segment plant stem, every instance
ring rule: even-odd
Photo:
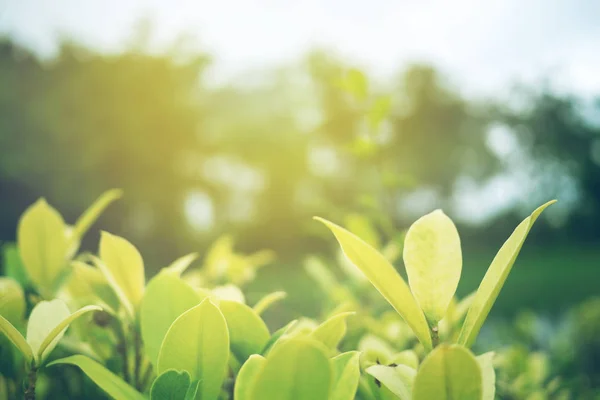
[[[123,367],[123,377],[126,382],[131,383],[130,370],[129,362],[127,352],[127,342],[124,324],[115,319],[113,326],[113,328],[118,340],[116,349],[121,356]]]
[[[140,369],[142,360],[141,347],[141,342],[140,333],[137,327],[133,327],[132,332],[133,330],[133,337],[135,353],[134,374],[134,386],[139,390],[141,390],[141,382]]]
[[[35,392],[37,377],[37,366],[32,366],[28,374],[27,385],[24,392],[24,399],[27,400],[35,400],[36,397]]]
[[[432,347],[435,348],[439,345],[439,340],[440,342],[439,335],[439,329],[437,325],[435,325],[431,327],[431,331]]]

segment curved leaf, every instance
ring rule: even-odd
[[[416,370],[405,365],[399,365],[394,367],[382,365],[373,365],[364,371],[376,379],[401,400],[412,400],[412,394],[413,384],[416,374]]]
[[[23,290],[17,281],[11,278],[5,277],[0,277],[0,314],[12,324],[18,326],[22,324],[24,318],[25,306],[25,299]]]
[[[265,356],[279,341],[283,336],[291,332],[295,328],[298,323],[298,320],[291,320],[288,324],[274,332],[271,336],[269,340],[265,345],[261,352],[261,354]]]
[[[468,349],[457,345],[447,345],[443,344],[435,348],[425,359],[421,365],[414,380],[413,395],[413,400],[482,400],[482,374],[478,362]]]
[[[25,211],[18,224],[17,239],[20,256],[29,277],[41,293],[46,297],[51,297],[54,292],[59,281],[65,271],[69,250],[66,225],[61,215],[42,198],[36,202]]]
[[[32,350],[30,346],[26,340],[16,328],[6,319],[0,314],[0,332],[6,335],[8,339],[12,342],[25,357],[28,363],[34,358]]]
[[[140,303],[143,295],[145,281],[143,260],[139,252],[133,245],[123,238],[103,231],[101,234],[99,255],[102,261],[98,266],[105,275],[108,281],[124,304],[131,312],[136,310]]]
[[[332,400],[353,400],[355,396],[358,387],[360,375],[359,359],[360,353],[356,351],[351,351],[338,355],[332,359],[333,371],[332,385],[331,389],[330,398]]]
[[[403,257],[411,291],[431,324],[436,325],[445,316],[448,306],[454,295],[459,282],[462,268],[462,257],[460,239],[456,228],[452,220],[439,209],[418,219],[408,230],[404,244]]]
[[[373,285],[402,317],[412,329],[419,340],[427,350],[432,348],[431,339],[427,322],[424,315],[405,282],[391,264],[376,250],[356,236],[337,225],[321,218],[315,218],[325,224],[333,233],[339,242],[346,257],[364,273]]]
[[[281,400],[328,400],[332,374],[332,369],[324,347],[318,342],[302,338],[292,338],[283,342],[272,350],[267,358],[264,366],[258,374],[255,382],[252,386],[250,400],[276,399]]]
[[[179,371],[172,369],[164,372],[159,376],[156,379],[153,383],[150,392],[150,400],[185,400],[191,381],[189,373],[185,371]]]
[[[244,304],[235,301],[225,300],[219,301],[219,308],[227,321],[231,350],[240,363],[244,363],[249,356],[253,354],[259,354],[269,340],[270,336],[269,330],[264,322],[253,309]]]
[[[508,276],[526,238],[529,232],[539,215],[549,206],[555,203],[557,200],[552,200],[537,208],[530,216],[526,218],[520,223],[500,249],[493,260],[484,277],[473,299],[460,333],[458,343],[463,345],[469,347],[473,344],[481,328],[500,292]]]
[[[33,308],[28,321],[26,338],[31,348],[37,364],[41,361],[39,357],[41,345],[49,335],[62,321],[70,316],[70,311],[65,303],[61,300],[56,299],[51,301],[41,301]],[[62,333],[54,337],[55,341],[54,346],[62,337]]]
[[[167,270],[180,275],[198,258],[199,254],[197,253],[191,253],[177,259],[169,265],[166,269]]]
[[[140,309],[141,331],[145,352],[156,369],[161,346],[167,332],[175,320],[186,311],[199,304],[201,299],[199,294],[176,274],[163,270],[149,282],[144,294]]]
[[[97,362],[87,357],[80,355],[75,355],[54,361],[47,365],[50,366],[61,364],[68,364],[77,366],[95,383],[114,399],[119,400],[145,400],[145,397],[117,376]]]
[[[250,399],[250,390],[260,372],[265,365],[266,359],[259,355],[255,354],[250,356],[246,362],[242,366],[235,380],[234,395],[234,400],[246,400]]]
[[[253,308],[256,313],[260,315],[270,307],[277,302],[282,300],[287,297],[287,293],[283,291],[278,291],[266,295],[257,302]]]
[[[329,348],[335,350],[345,335],[347,330],[346,318],[356,313],[353,312],[345,312],[333,316],[317,327],[309,336],[319,341]]]
[[[493,364],[494,352],[489,352],[483,354],[476,357],[478,363],[479,363],[482,373],[482,387],[483,395],[482,400],[495,400],[495,372]]]
[[[162,344],[158,359],[158,374],[170,369],[184,370],[188,372],[193,380],[200,380],[199,392],[197,397],[203,400],[213,400],[217,398],[226,375],[229,356],[229,336],[225,318],[219,309],[208,299],[204,299],[202,303],[185,312],[173,322],[166,335]]]
[[[81,239],[106,208],[114,201],[122,197],[123,191],[119,189],[113,189],[105,192],[79,217],[74,226],[73,233],[73,237]]]

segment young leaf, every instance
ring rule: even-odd
[[[552,200],[537,208],[530,216],[526,218],[520,223],[500,249],[493,260],[484,277],[473,299],[460,333],[458,343],[463,345],[469,347],[473,344],[481,328],[500,292],[508,276],[526,238],[529,232],[539,215],[549,206],[555,203],[557,200]]]
[[[144,396],[126,383],[122,379],[115,375],[99,363],[87,357],[80,355],[76,355],[53,361],[47,365],[50,366],[61,364],[69,364],[79,367],[87,376],[110,396],[115,399],[122,400],[145,400]]]
[[[175,320],[169,329],[162,344],[158,359],[158,374],[170,369],[186,370],[193,380],[200,380],[200,385],[197,397],[203,400],[216,400],[226,375],[229,356],[229,336],[225,318],[219,309],[209,299],[205,299],[202,303],[190,309]]]
[[[239,302],[237,303],[245,304],[245,298],[243,293],[240,288],[232,284],[228,284],[216,287],[211,291],[214,296],[218,299]]]
[[[416,370],[419,364],[419,358],[414,350],[406,350],[401,352],[400,352],[393,355],[390,360],[391,363],[400,364],[408,366]]]
[[[355,396],[358,387],[360,375],[359,360],[360,353],[356,351],[351,351],[338,355],[332,359],[333,371],[332,388],[331,386],[330,400],[353,400]]]
[[[483,395],[482,400],[495,400],[495,372],[494,368],[493,363],[494,352],[488,352],[483,354],[476,357],[482,372],[482,389]]]
[[[80,240],[107,207],[116,200],[122,197],[123,193],[121,189],[113,189],[105,192],[82,214],[76,222],[73,231],[73,237]]]
[[[454,223],[439,209],[418,219],[409,229],[406,235],[403,254],[404,261],[411,291],[431,324],[436,325],[444,317],[449,304],[455,293],[461,275],[462,261],[460,239]]]
[[[422,311],[415,300],[406,283],[394,268],[379,252],[357,237],[339,226],[321,218],[315,218],[322,222],[333,232],[341,246],[345,256],[362,271],[373,285],[402,317],[412,329],[415,334],[426,350],[432,349],[432,344],[428,324]]]
[[[482,400],[482,374],[478,362],[470,351],[462,346],[442,344],[434,349],[425,359],[418,370],[413,387],[413,400]]]
[[[263,320],[256,314],[254,310],[246,305],[235,301],[221,300],[219,303],[219,308],[223,314],[227,322],[229,334],[231,350],[240,363],[244,363],[249,356],[253,354],[259,354],[269,340],[270,336],[269,330]]]
[[[186,255],[179,258],[170,264],[165,270],[170,271],[180,276],[198,257],[198,253],[191,253]]]
[[[6,319],[0,314],[0,331],[13,343],[25,357],[28,363],[34,358],[32,350],[30,346],[25,339],[17,329]]]
[[[143,294],[145,281],[143,260],[139,252],[133,245],[123,238],[103,231],[101,234],[99,255],[102,261],[98,266],[105,275],[109,283],[117,293],[122,301],[129,303],[126,307],[130,307],[136,310],[141,301]]]
[[[260,315],[275,303],[284,299],[287,295],[287,293],[282,291],[278,291],[266,295],[258,301],[253,308],[256,313]]]
[[[273,334],[260,353],[265,357],[269,351],[274,347],[283,336],[291,332],[294,327],[298,324],[298,320],[291,320],[288,324],[274,332]]]
[[[100,270],[80,261],[71,261],[71,273],[63,288],[70,298],[75,301],[78,305],[98,304],[111,313],[116,314],[120,304],[119,300],[114,291],[108,283],[104,275]]]
[[[345,312],[333,316],[317,327],[310,335],[314,339],[319,341],[329,348],[335,350],[345,335],[347,330],[346,320],[350,315],[354,315],[354,312]]]
[[[274,348],[267,358],[264,366],[258,374],[256,380],[252,386],[250,400],[276,399],[281,400],[328,400],[331,381],[332,369],[324,347],[316,341],[302,338],[291,338]]]
[[[159,376],[156,379],[153,383],[150,392],[150,400],[163,400],[167,399],[172,400],[185,400],[191,381],[189,373],[185,371],[179,371],[172,369],[164,372]]]
[[[65,270],[69,248],[66,225],[61,215],[42,198],[27,209],[20,219],[17,232],[17,239],[20,256],[29,277],[43,295],[48,298],[55,292],[57,284]]]
[[[259,373],[265,365],[266,359],[258,354],[255,354],[250,356],[242,366],[235,381],[234,394],[234,400],[250,400],[250,391]]]
[[[396,396],[401,400],[411,400],[412,398],[413,383],[416,375],[416,370],[405,365],[398,365],[393,367],[382,365],[374,365],[366,369],[367,373],[376,379]]]
[[[159,351],[165,336],[174,321],[186,311],[200,303],[200,295],[188,284],[177,275],[167,270],[163,270],[150,281],[145,291],[140,309],[141,333],[145,352],[155,368],[157,366]]]
[[[54,300],[50,301],[42,301],[35,306],[30,315],[27,328],[27,340],[34,355],[36,361],[40,366],[43,361],[56,346],[64,334],[70,323],[87,312],[101,310],[99,306],[87,306],[71,314],[65,303],[61,300]]]
[[[25,309],[25,300],[23,290],[16,280],[5,277],[0,277],[0,314],[12,324],[19,326],[23,321]]]

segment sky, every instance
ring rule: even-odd
[[[376,76],[384,78],[392,77],[402,66],[411,61],[433,62],[465,93],[486,95],[504,93],[516,82],[535,83],[549,77],[557,88],[587,96],[600,91],[600,0],[513,0],[491,1],[469,0],[372,0],[368,1],[334,0],[81,0],[0,0],[0,31],[44,54],[53,54],[60,34],[106,51],[118,50],[128,43],[134,26],[143,18],[149,18],[155,25],[155,46],[164,46],[184,32],[193,36],[201,48],[206,49],[214,56],[217,70],[227,79],[248,70],[255,70],[296,59],[315,46],[325,47],[354,62]]]

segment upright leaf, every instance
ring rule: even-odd
[[[262,355],[266,356],[269,352],[284,336],[289,334],[298,324],[298,320],[291,320],[288,324],[274,332],[271,336],[269,340],[265,345],[261,352]]]
[[[416,370],[405,365],[398,365],[394,367],[382,365],[374,365],[366,369],[367,373],[372,376],[396,396],[401,400],[412,400],[413,383],[416,375]]]
[[[200,385],[197,396],[198,399],[207,400],[217,399],[223,382],[226,376],[229,356],[229,336],[225,318],[219,309],[208,299],[204,299],[202,303],[188,310],[174,321],[167,333],[162,344],[158,359],[158,366],[157,370],[159,374],[169,369],[186,370],[190,375],[192,380],[200,380]]]
[[[179,371],[172,369],[164,372],[159,376],[156,379],[153,383],[150,392],[150,400],[185,400],[191,382],[189,373],[185,371]]]
[[[462,258],[460,241],[458,233],[454,224],[441,210],[437,210],[418,219],[409,229],[406,235],[403,254],[404,261],[411,291],[431,324],[436,325],[444,316],[450,302],[454,295],[460,279],[462,264]]]
[[[79,218],[74,225],[73,236],[79,239],[81,239],[106,208],[114,201],[122,197],[123,193],[121,189],[114,189],[104,192]]]
[[[25,300],[23,290],[16,280],[5,277],[0,277],[0,314],[6,319],[14,325],[20,326],[23,321],[25,309]]]
[[[67,265],[67,260],[69,247],[66,226],[61,215],[42,198],[27,209],[20,219],[17,232],[17,239],[20,256],[29,277],[41,293],[46,297],[51,297],[54,293]]]
[[[186,255],[179,258],[170,264],[166,269],[180,276],[198,257],[198,253],[191,253]]]
[[[7,337],[20,352],[24,355],[27,362],[30,362],[34,358],[32,350],[30,346],[26,340],[16,328],[7,320],[0,314],[0,332],[7,336]]]
[[[50,366],[61,364],[69,364],[79,367],[87,376],[110,396],[117,400],[145,400],[144,396],[126,383],[122,379],[115,375],[99,363],[87,357],[80,355],[75,355],[54,361],[47,365]]]
[[[462,346],[442,344],[434,349],[425,359],[418,370],[413,387],[413,400],[482,400],[482,373],[477,361],[471,352]]]
[[[333,316],[317,327],[310,335],[314,339],[319,341],[329,348],[335,350],[340,342],[346,334],[347,328],[346,320],[349,316],[354,314],[354,312],[345,312]]]
[[[163,270],[149,282],[144,294],[140,310],[141,326],[141,333],[145,352],[155,368],[157,365],[160,348],[167,332],[175,320],[186,311],[200,303],[200,295],[188,284],[177,275],[167,270]]]
[[[473,299],[460,333],[458,343],[463,345],[469,347],[473,344],[481,328],[500,292],[508,276],[526,238],[533,225],[541,213],[549,206],[555,203],[557,200],[552,200],[537,208],[530,216],[526,218],[520,223],[500,249],[493,260],[484,277]]]
[[[143,260],[139,252],[133,245],[123,238],[103,231],[101,235],[99,255],[102,262],[98,265],[115,291],[119,294],[122,301],[127,301],[134,310],[139,306],[143,295],[145,281]]]
[[[337,238],[346,257],[362,271],[373,285],[402,317],[412,329],[416,336],[426,349],[432,349],[432,344],[428,325],[424,315],[405,282],[394,268],[379,252],[357,237],[339,226],[321,218],[315,218],[327,226]]]
[[[234,395],[234,400],[249,400],[251,395],[250,391],[258,375],[264,366],[267,359],[259,355],[255,354],[250,356],[242,366],[235,380]]]
[[[338,355],[332,359],[333,371],[332,385],[330,395],[330,400],[353,400],[357,391],[360,375],[359,359],[360,353],[356,351],[351,351]]]
[[[244,363],[249,356],[253,354],[259,354],[269,340],[270,336],[269,330],[264,322],[253,309],[244,304],[235,301],[225,300],[219,301],[219,308],[223,314],[226,320],[229,333],[231,351],[235,356],[239,362]]]
[[[302,338],[292,338],[275,347],[269,355],[264,366],[258,374],[255,382],[252,386],[250,400],[276,399],[281,400],[328,400],[332,374],[332,369],[324,347],[318,342]]]
[[[262,298],[257,302],[253,308],[256,313],[260,315],[274,304],[279,301],[283,300],[287,295],[287,293],[282,291],[273,292],[268,294]]]
[[[489,352],[483,354],[476,357],[478,363],[479,363],[482,373],[482,389],[483,395],[482,400],[495,400],[495,372],[493,364],[494,352]]]

